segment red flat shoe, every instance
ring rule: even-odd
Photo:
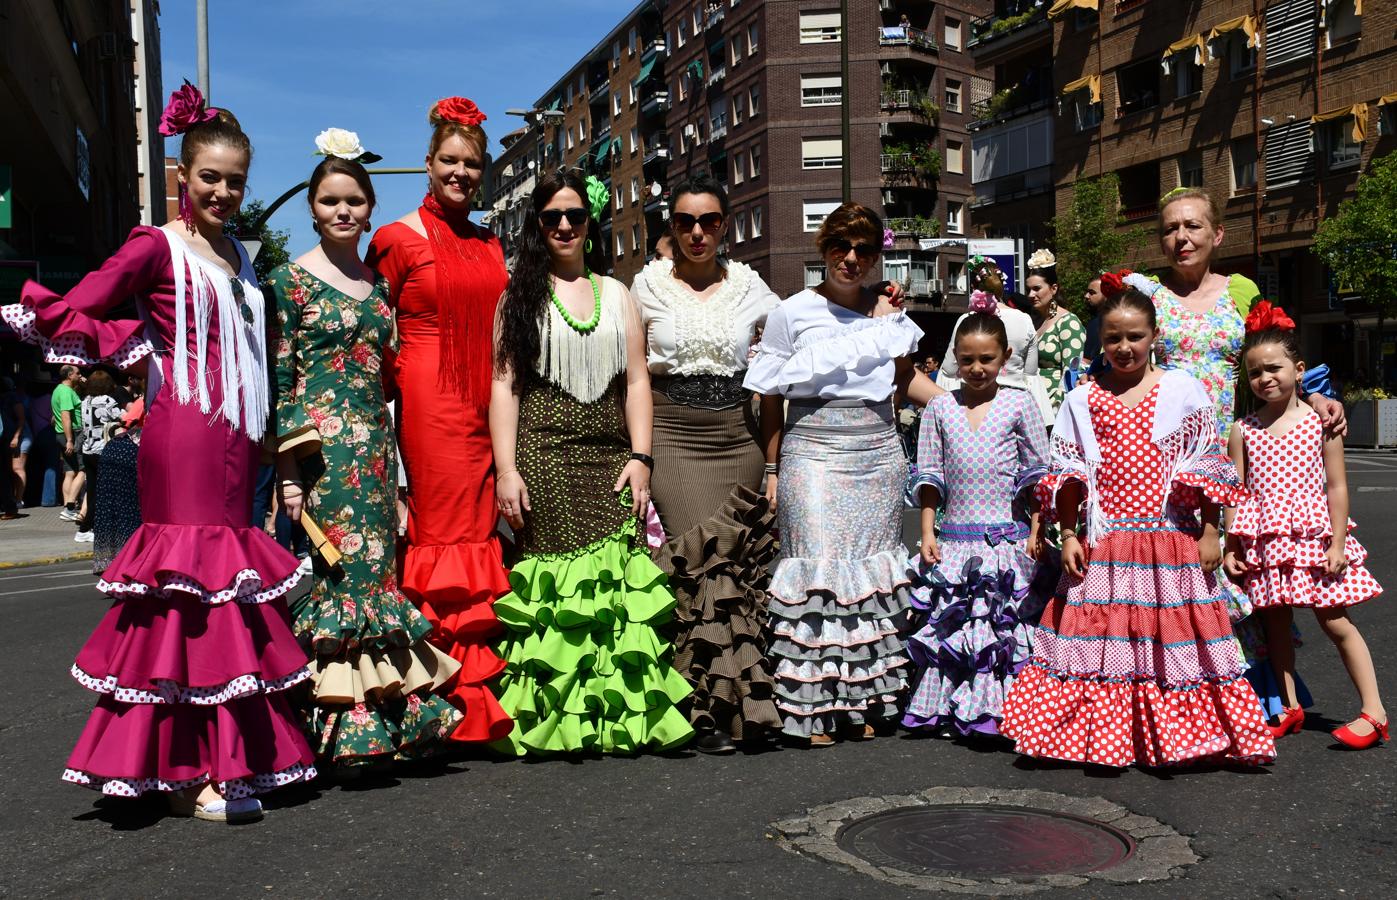
[[[1389,722],[1379,723],[1376,719],[1365,713],[1360,713],[1360,719],[1369,723],[1374,730],[1366,735],[1355,734],[1349,723],[1333,731],[1332,735],[1336,741],[1348,748],[1354,750],[1361,750],[1371,748],[1380,742],[1389,740]]]
[[[1303,725],[1305,717],[1303,709],[1298,707],[1284,709],[1276,724],[1268,724],[1267,727],[1273,738],[1277,739],[1286,735],[1299,732]]]

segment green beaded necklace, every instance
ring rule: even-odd
[[[588,334],[595,330],[600,323],[602,308],[599,285],[594,275],[588,270],[584,270],[592,288],[594,303],[594,309],[590,318],[585,322],[579,322],[565,307],[555,290],[550,279],[550,299],[566,323],[573,329],[582,334]]]

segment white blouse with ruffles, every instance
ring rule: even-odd
[[[770,315],[757,352],[748,369],[743,386],[760,394],[783,395],[789,399],[827,399],[885,401],[894,393],[895,359],[914,352],[924,332],[901,311],[875,318],[841,307],[810,288],[787,299]]]
[[[732,375],[745,369],[754,338],[781,300],[750,267],[737,261],[725,263],[726,278],[706,300],[697,297],[673,275],[673,261],[655,259],[635,277],[632,289],[647,336],[647,364],[652,375]]]

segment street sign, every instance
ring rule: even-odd
[[[12,191],[12,169],[10,165],[0,164],[0,229],[11,229],[13,218],[12,213],[13,202]]]

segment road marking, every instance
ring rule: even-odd
[[[1358,486],[1357,491],[1361,493],[1380,492],[1397,492],[1397,487],[1389,486]]]
[[[39,592],[51,592],[63,588],[71,588],[90,587],[95,590],[95,583],[91,582],[85,582],[66,585],[50,585],[45,587],[5,592],[2,599],[6,599],[25,594]]]
[[[90,566],[78,567],[80,568],[69,569],[53,572],[31,572],[0,575],[0,581],[20,579],[49,578],[59,578],[90,573]]]

